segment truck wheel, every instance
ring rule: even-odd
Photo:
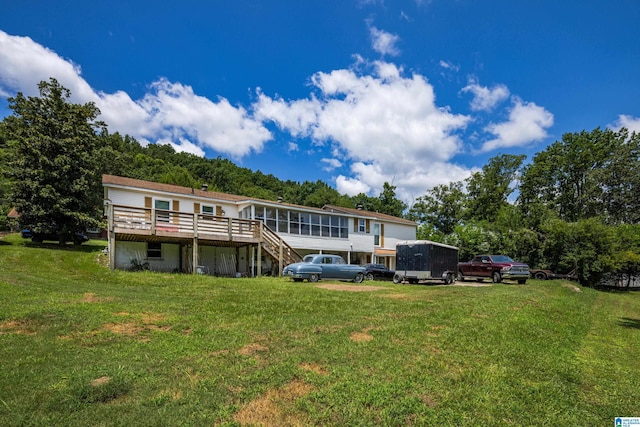
[[[457,276],[458,280],[461,281],[465,281],[465,277],[463,273],[461,272],[463,271],[458,271]]]
[[[308,281],[313,283],[318,282],[319,278],[319,275],[315,273],[310,273],[309,276]]]
[[[364,275],[361,273],[357,273],[353,280],[354,283],[361,283],[364,279]]]
[[[445,282],[447,284],[453,284],[455,282],[454,275],[452,273],[448,273],[446,277]]]
[[[374,280],[374,275],[371,273],[367,273],[365,277],[365,280],[370,281]]]
[[[493,281],[493,283],[501,283],[502,279],[501,275],[498,271],[494,272],[492,277]]]
[[[393,277],[393,282],[394,284],[398,284],[402,282],[403,278],[399,274],[395,274]]]
[[[535,273],[534,278],[540,280],[546,280],[547,278],[547,276],[545,272],[540,271]]]

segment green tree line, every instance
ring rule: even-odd
[[[637,275],[640,259],[640,135],[623,130],[598,129],[566,134],[525,163],[527,156],[502,154],[492,158],[478,171],[465,180],[430,188],[409,207],[396,197],[395,187],[386,182],[378,198],[361,193],[352,197],[342,194],[322,181],[283,181],[272,175],[240,167],[222,157],[210,159],[182,152],[178,153],[169,145],[142,145],[131,136],[108,132],[108,125],[97,120],[101,112],[91,102],[83,105],[69,103],[70,92],[53,79],[39,83],[39,97],[25,97],[21,92],[7,100],[12,113],[0,123],[0,228],[7,228],[6,214],[13,206],[21,212],[20,225],[38,230],[56,223],[67,231],[96,226],[101,221],[102,209],[101,175],[105,173],[196,188],[206,183],[211,190],[275,201],[280,197],[289,203],[317,207],[329,204],[346,207],[361,205],[366,209],[413,220],[418,223],[418,238],[458,245],[463,260],[479,253],[503,253],[528,263],[533,267],[565,272],[575,269],[584,284],[596,285],[606,273],[628,278]]]

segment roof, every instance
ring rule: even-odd
[[[324,205],[323,210],[327,211],[341,213],[357,216],[361,216],[370,217],[380,220],[384,220],[384,221],[400,223],[408,225],[417,226],[416,222],[386,214],[359,209],[355,209],[336,206],[330,205]]]
[[[409,225],[416,226],[415,222],[385,214],[363,210],[346,208],[330,205],[326,205],[322,208],[317,208],[267,200],[212,191],[208,191],[170,184],[166,184],[136,179],[110,175],[103,175],[102,182],[104,186],[127,187],[175,194],[179,194],[225,201],[236,203],[251,203],[256,202],[276,206],[285,206],[309,211],[339,213],[359,217],[367,217],[381,220]]]
[[[249,200],[246,196],[238,196],[220,192],[208,191],[170,184],[166,184],[117,176],[111,175],[103,175],[102,181],[103,185],[126,187],[131,187],[168,193],[179,194],[222,200],[237,202]]]
[[[19,218],[20,216],[16,208],[12,208],[8,214],[7,213],[7,217],[12,218]]]

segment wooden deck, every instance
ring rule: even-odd
[[[195,246],[199,244],[203,245],[236,246],[251,244],[257,245],[262,249],[278,263],[282,272],[282,266],[302,260],[300,254],[287,244],[279,235],[259,221],[206,214],[192,213],[117,205],[110,205],[108,215],[110,240],[145,241],[193,242]]]

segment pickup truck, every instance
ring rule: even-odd
[[[458,280],[464,281],[466,279],[475,279],[479,281],[486,279],[490,279],[495,283],[500,283],[504,279],[514,279],[520,284],[525,284],[527,279],[530,277],[529,266],[523,263],[517,262],[505,255],[479,255],[474,257],[471,261],[458,263]]]

